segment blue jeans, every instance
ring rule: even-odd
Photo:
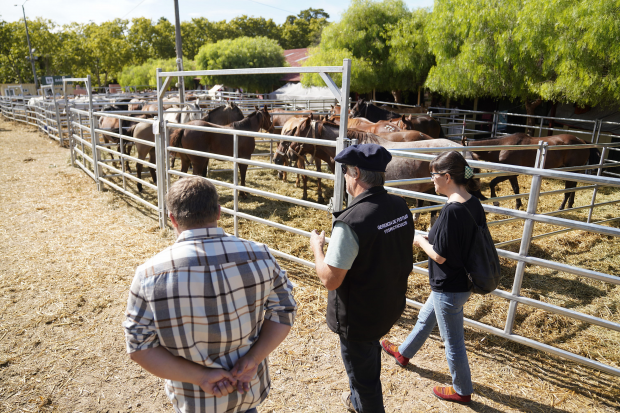
[[[414,328],[407,338],[399,347],[399,351],[405,358],[413,358],[430,335],[435,326],[438,325],[440,333],[445,345],[445,351],[454,389],[460,395],[465,396],[473,394],[473,389],[470,370],[467,357],[464,339],[463,314],[463,306],[467,301],[472,292],[460,292],[456,293],[444,292],[432,292],[420,311]]]
[[[351,401],[357,413],[384,413],[383,398],[380,378],[381,366],[381,347],[378,340],[368,341],[350,341],[340,336],[341,350],[342,359],[348,376],[351,393]]]
[[[258,413],[258,412],[257,408],[253,408],[251,409],[244,412],[245,413]]]

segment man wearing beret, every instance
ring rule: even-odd
[[[327,320],[328,327],[340,337],[342,359],[349,378],[350,392],[343,393],[342,400],[349,411],[361,413],[384,412],[383,399],[380,379],[381,361],[381,348],[379,339],[388,332],[404,311],[408,277],[413,267],[412,245],[415,231],[412,216],[406,203],[402,198],[388,194],[384,187],[386,168],[392,157],[385,148],[374,144],[351,145],[334,158],[340,163],[345,176],[346,190],[354,198],[347,209],[334,213],[335,219],[330,243],[324,255],[325,233],[318,234],[316,230],[312,231],[310,243],[315,259],[317,275],[329,292],[328,297]]]

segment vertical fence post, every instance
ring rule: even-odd
[[[160,76],[161,68],[156,68],[158,116],[157,122],[153,124],[153,129],[155,142],[156,158],[156,171],[157,183],[158,205],[158,209],[160,228],[165,228],[167,223],[165,200],[165,183],[166,181],[164,167],[165,169],[165,161],[163,161],[165,155],[166,149],[161,137],[163,136],[162,132],[163,118],[163,97],[162,88],[163,90],[162,80]]]
[[[67,121],[67,128],[69,136],[69,147],[71,155],[71,163],[72,167],[75,167],[75,143],[73,127],[73,118],[72,113],[70,109],[66,88],[67,84],[63,77],[63,97],[65,105],[65,109]],[[81,125],[81,121],[79,121]],[[81,117],[78,118],[81,119]],[[81,133],[81,127],[80,130]]]
[[[168,172],[171,168],[170,162],[170,158],[175,154],[167,151],[167,149],[170,145],[169,144],[170,141],[169,132],[167,125],[167,121],[164,121],[164,146],[166,149],[164,154],[165,162],[165,167],[166,189],[166,193],[168,187],[169,189],[171,182],[171,176]]]
[[[233,192],[233,198],[234,202],[233,206],[234,212],[233,218],[234,222],[234,235],[239,238],[238,217],[238,199],[239,195],[238,184],[238,135],[235,133],[233,136],[233,159],[234,157],[233,166],[233,183],[234,187]]]
[[[531,214],[536,214],[539,197],[542,178],[540,175],[533,175],[529,199],[526,213]],[[532,235],[535,221],[531,219],[526,219],[524,225],[519,254],[522,257],[527,256],[531,242]],[[523,279],[524,272],[526,263],[518,260],[513,283],[512,296],[519,296]],[[506,323],[504,331],[507,335],[512,333],[518,302],[511,300],[509,306]],[[548,147],[548,144],[540,141],[535,164],[537,168],[543,169]]]
[[[597,194],[599,186],[600,185],[596,184],[592,195],[591,205],[589,210],[587,222],[590,223],[592,217],[594,205],[596,201]],[[599,163],[598,171],[597,172],[597,176],[601,176],[603,170],[602,165],[604,164],[608,149],[608,147],[604,147],[601,153],[601,157]]]
[[[539,132],[538,137],[541,137],[542,136],[542,132],[543,128],[544,117],[541,117],[540,124]]]
[[[596,122],[598,122],[597,133],[593,143],[598,144],[600,136],[600,135],[602,128],[602,122],[604,121],[600,119]]]
[[[462,130],[462,134],[461,139],[467,135],[465,135],[466,131],[466,114],[464,114],[463,119]]]
[[[90,135],[93,164],[93,170],[98,191],[102,191],[102,184],[99,179],[99,177],[103,172],[99,164],[98,138],[95,132],[95,124],[93,104],[93,100],[91,88],[91,75],[87,75],[87,85],[89,101],[89,117]]]
[[[343,59],[343,68],[340,107],[341,105],[340,115],[339,135],[337,139],[336,154],[342,151],[345,147],[344,141],[347,136],[349,101],[350,78],[351,72],[351,59]],[[342,210],[343,201],[345,189],[344,184],[344,177],[339,163],[336,163],[335,168],[335,177],[333,199],[332,204],[334,212]]]
[[[593,143],[597,143],[595,142],[597,135],[597,131],[599,124],[600,120],[598,119],[597,118],[594,122],[592,134],[590,142],[591,141]]]
[[[56,98],[53,87],[52,90],[53,98],[55,110],[55,114],[57,126],[57,130],[59,141],[59,145],[63,147],[63,141],[62,126],[60,118],[59,108],[59,104]]]
[[[498,114],[497,110],[494,110],[493,118],[492,131],[492,138],[496,138],[497,132]]]

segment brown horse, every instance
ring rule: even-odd
[[[272,130],[269,131],[269,133],[274,134],[282,134],[282,129],[276,127],[284,127],[288,120],[292,118],[299,117],[303,117],[306,115],[287,115],[290,114],[306,114],[313,111],[307,110],[301,110],[299,111],[286,111],[287,114],[282,114],[272,115]]]
[[[228,156],[233,156],[233,136],[219,133],[179,129],[170,136],[170,146]],[[232,130],[257,132],[261,129],[268,131],[271,127],[271,120],[266,104],[263,109],[254,112],[244,119],[225,126],[218,125],[200,120],[189,122],[190,125]],[[209,158],[200,156],[180,154],[182,165],[181,172],[187,173],[191,161],[194,175],[206,176]],[[254,137],[239,135],[238,140],[238,157],[250,159],[255,147],[255,141]],[[239,163],[240,185],[245,187],[245,179],[248,165]],[[246,197],[246,193],[241,192],[240,197]]]
[[[213,109],[203,116],[201,120],[220,125],[229,124],[237,120],[243,119],[243,114],[239,108],[234,104],[228,104]],[[151,125],[147,123],[139,123],[133,130],[133,137],[154,143],[154,136]],[[155,148],[146,144],[140,143],[135,144],[138,159],[143,160],[149,155],[149,162],[156,164],[155,157]],[[143,165],[138,162],[136,166],[137,176],[141,180]],[[149,168],[150,173],[154,184],[156,184],[156,172],[154,168]],[[171,166],[174,167],[174,157],[175,153],[171,153]],[[142,192],[142,184],[138,182],[137,186],[139,191]],[[180,131],[183,129],[176,129]]]
[[[376,134],[409,130],[419,131],[433,138],[445,138],[441,125],[435,118],[428,116],[406,117],[404,114],[402,117],[374,122],[362,117],[349,118],[348,123],[348,128],[370,132]],[[339,124],[339,118],[333,117],[327,119],[328,121]]]
[[[137,122],[132,122],[122,119],[114,118],[107,116],[100,116],[97,128],[108,132],[119,133],[119,128],[121,134],[127,136],[132,136],[133,130]],[[101,134],[106,145],[111,142],[118,145],[117,152],[125,154],[130,154],[133,142],[124,139],[121,149],[120,139],[116,137],[105,134]],[[115,104],[104,107],[102,111],[121,111],[126,110],[123,106]],[[131,173],[131,169],[127,160],[126,163],[126,170]],[[114,161],[114,156],[110,153],[110,158]],[[115,167],[117,162],[112,162]]]
[[[514,145],[536,145],[540,140],[551,145],[571,145],[586,144],[586,142],[573,135],[565,134],[535,138],[522,132],[495,139],[468,141],[463,137],[463,143],[469,146]],[[544,169],[550,169],[595,164],[599,162],[600,155],[595,148],[587,149],[549,150],[545,160]],[[473,159],[527,167],[534,167],[537,150],[525,150],[479,151],[472,151]],[[495,177],[489,184],[492,198],[496,197],[495,187],[501,182],[509,180],[515,194],[519,194],[518,175]],[[559,209],[573,208],[575,191],[564,194],[564,198]],[[565,189],[575,188],[578,183],[566,180]],[[520,209],[522,205],[521,199],[516,198],[516,208]],[[493,204],[499,206],[498,201]]]
[[[357,139],[359,143],[375,143],[392,150],[418,148],[453,147],[457,150],[463,146],[447,139],[432,139],[410,142],[392,142],[371,133],[352,130],[347,130],[348,139]],[[394,156],[388,165],[385,176],[386,180],[393,180],[419,178],[430,178],[429,162]],[[309,121],[302,124],[295,132],[295,136],[307,136],[319,139],[336,140],[339,133],[339,127],[336,123],[326,122]],[[308,153],[318,154],[322,150],[330,160],[328,164],[333,172],[334,164],[335,148],[303,144],[302,150],[298,149],[301,144],[294,143],[290,145],[301,155]],[[434,193],[434,185],[431,181],[424,183],[408,183],[397,186],[397,188],[426,193]],[[418,207],[422,206],[424,200],[417,200]],[[484,199],[480,193],[473,194]],[[420,215],[416,214],[416,223]]]
[[[305,144],[298,144],[287,141],[280,141],[275,154],[274,153],[273,160],[276,165],[283,165],[287,166],[290,163],[296,163],[297,168],[305,169],[306,157],[307,153],[311,155],[317,171],[321,171],[321,160],[323,160],[329,165],[333,174],[333,167],[334,161],[323,151],[321,146],[309,145],[308,147],[314,148],[314,152],[310,152],[304,149]],[[307,123],[313,120],[313,116],[290,119],[285,125],[282,131],[282,135],[295,136],[298,128],[302,127],[305,128]],[[295,186],[300,187],[300,177],[303,184],[303,192],[302,199],[307,201],[307,184],[308,176],[303,174],[298,174]],[[317,177],[317,203],[324,203],[325,201],[322,194],[321,179]],[[286,172],[279,172],[278,177],[286,181]]]
[[[412,130],[416,130],[437,139],[442,139],[446,137],[439,121],[431,116],[415,116],[409,115],[408,117],[402,116],[400,122],[404,125],[403,129]]]

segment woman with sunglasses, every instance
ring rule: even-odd
[[[432,292],[419,313],[415,327],[404,342],[399,347],[384,339],[381,344],[385,352],[392,356],[400,366],[405,367],[421,347],[437,324],[445,346],[446,357],[452,378],[452,386],[446,387],[435,386],[433,390],[435,396],[443,400],[466,404],[470,402],[473,389],[464,340],[463,307],[470,295],[472,285],[466,274],[465,264],[476,225],[481,225],[486,222],[485,214],[479,200],[469,193],[478,189],[478,184],[473,178],[473,170],[459,152],[454,151],[441,154],[430,163],[431,176],[437,193],[448,197],[447,203],[442,209],[438,218],[427,236],[415,234],[414,245],[423,249],[429,257],[429,279]]]

